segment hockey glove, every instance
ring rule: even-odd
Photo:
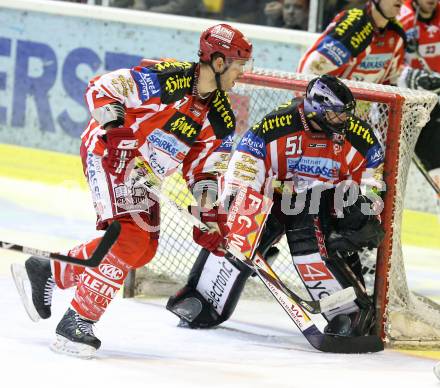
[[[118,128],[112,128],[108,130],[104,138],[106,145],[106,152],[103,158],[103,165],[107,172],[116,177],[116,183],[123,183],[127,166],[133,158],[139,155],[138,148],[138,142],[131,128],[120,127]]]
[[[440,74],[435,72],[430,72],[425,70],[415,69],[407,67],[403,71],[401,77],[403,80],[403,86],[413,89],[421,89],[431,91],[438,94],[440,93]]]
[[[209,232],[204,232],[194,226],[193,229],[193,238],[195,242],[216,255],[220,256],[224,256],[226,252],[224,245],[224,237],[227,233],[228,229],[226,225],[227,218],[227,214],[218,212],[218,207],[216,207],[209,209],[198,207],[191,207],[191,212],[212,230]]]

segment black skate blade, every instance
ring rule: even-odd
[[[384,345],[380,337],[374,335],[354,337],[343,337],[333,336],[321,333],[308,335],[304,333],[312,346],[318,350],[324,352],[333,353],[356,354],[380,352],[384,350]]]

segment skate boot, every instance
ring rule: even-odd
[[[40,319],[48,319],[51,315],[51,310],[52,296],[55,286],[55,282],[53,277],[49,260],[33,256],[25,261],[25,266],[18,264],[12,264],[11,269],[12,274],[15,284],[27,313],[32,321],[36,322]],[[29,288],[27,282],[30,284],[30,291]]]
[[[94,322],[81,317],[75,310],[69,308],[57,326],[56,331],[56,341],[51,346],[51,350],[55,351],[55,352],[81,358],[92,358],[101,345],[101,341],[94,335],[93,328]]]

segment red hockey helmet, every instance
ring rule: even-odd
[[[227,24],[218,24],[209,28],[202,33],[200,39],[199,56],[201,62],[208,63],[211,61],[213,53],[220,53],[227,59],[240,59],[247,60],[251,58],[252,50],[252,45],[240,31]]]

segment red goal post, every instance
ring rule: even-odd
[[[370,123],[377,136],[383,139],[385,146],[384,180],[386,184],[386,191],[384,195],[384,209],[381,215],[386,234],[383,242],[378,250],[363,252],[361,259],[366,272],[367,287],[375,299],[378,319],[376,330],[389,345],[396,346],[432,347],[440,345],[440,306],[427,298],[411,293],[407,285],[401,242],[401,230],[404,194],[411,160],[417,138],[422,128],[429,119],[429,115],[438,98],[435,94],[375,84],[352,81],[344,81],[351,89],[358,103],[356,114]],[[303,94],[309,81],[313,76],[259,69],[250,74],[245,74],[236,84],[231,94],[232,105],[237,118],[239,132],[252,125],[277,106],[295,96]],[[171,288],[164,287],[164,295],[169,294],[183,283],[198,254],[198,247],[191,242],[191,230],[181,223],[178,216],[169,209],[164,208],[159,252],[148,268],[146,276],[139,276],[138,287],[141,293],[152,293],[154,282],[173,284]],[[299,293],[307,294],[293,272],[286,242],[282,240],[280,245],[282,255],[274,263],[274,268],[285,281]],[[263,295],[264,291],[252,279],[247,286],[249,296]],[[165,189],[175,194],[180,191],[186,197],[184,185],[180,182],[181,189],[176,189],[178,178],[174,177]],[[146,289],[141,286],[152,276],[155,280]]]

